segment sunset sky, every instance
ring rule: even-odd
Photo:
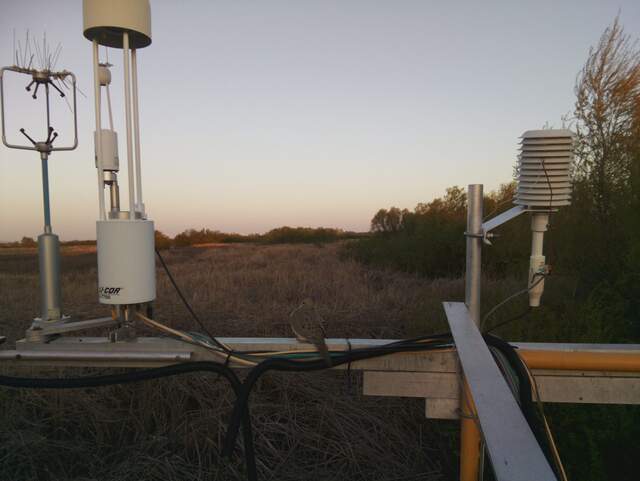
[[[547,125],[562,127],[561,117],[572,112],[574,82],[589,50],[618,12],[628,34],[640,37],[640,4],[637,0],[504,2],[361,1],[189,1],[151,0],[153,45],[139,52],[143,182],[146,207],[157,228],[172,235],[192,226],[245,233],[262,232],[278,226],[332,226],[352,230],[367,230],[375,210],[392,205],[408,209],[442,194],[447,186],[482,182],[490,190],[511,179],[520,133]],[[60,41],[63,47],[58,66],[75,72],[86,97],[78,96],[79,146],[76,151],[53,153],[50,162],[53,230],[64,240],[94,238],[98,206],[93,150],[94,113],[90,43],[82,35],[82,1],[3,1],[0,10],[0,66],[13,64],[13,36],[23,41],[27,29],[41,41],[44,31],[53,49]],[[42,228],[41,179],[38,153],[12,150],[0,145],[0,242],[38,235]],[[8,81],[7,127],[10,138],[18,142],[17,128],[43,124],[31,98],[22,88],[28,78]],[[121,167],[126,167],[121,50],[109,50]],[[54,123],[69,140],[69,111],[59,97],[54,97]]]

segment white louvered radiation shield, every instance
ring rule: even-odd
[[[563,129],[527,130],[522,136],[520,152],[515,173],[517,188],[514,203],[534,209],[542,209],[555,210],[560,207],[569,205],[571,200],[571,190],[570,171],[573,158],[573,133],[569,130]]]

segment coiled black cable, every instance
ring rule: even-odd
[[[242,384],[242,390],[236,401],[230,422],[223,442],[222,455],[227,457],[232,454],[244,413],[250,417],[249,402],[249,397],[256,383],[261,376],[270,370],[290,372],[321,371],[328,368],[324,359],[297,361],[275,357],[271,357],[261,362],[251,370]],[[332,367],[399,352],[422,351],[439,349],[451,346],[450,335],[444,335],[436,342],[421,343],[408,341],[400,341],[381,346],[352,350],[343,354],[332,354]]]
[[[257,473],[249,406],[249,398],[253,388],[261,376],[270,370],[293,372],[320,371],[328,368],[324,359],[294,360],[271,356],[252,368],[243,383],[228,366],[213,362],[196,362],[176,364],[153,369],[133,371],[117,374],[71,378],[32,378],[0,376],[0,386],[19,388],[54,389],[93,388],[111,385],[138,382],[194,372],[214,372],[224,377],[230,384],[236,396],[236,400],[222,447],[222,455],[228,457],[233,453],[238,433],[242,427],[247,475],[248,481],[257,481]],[[531,384],[527,370],[513,346],[497,337],[485,333],[484,338],[486,343],[498,350],[505,356],[516,373],[520,384],[519,395],[519,403],[526,419],[551,465],[557,471],[545,433],[531,397]],[[358,349],[339,354],[332,353],[332,367],[399,352],[426,351],[451,347],[451,336],[447,334],[439,335],[400,341],[381,346]]]
[[[70,378],[33,378],[0,376],[0,386],[16,388],[49,389],[95,388],[99,387],[137,382],[168,377],[183,374],[197,372],[212,372],[222,376],[229,382],[236,396],[236,400],[240,398],[243,392],[243,386],[236,374],[229,367],[213,362],[190,362],[143,370],[131,371],[126,373]],[[257,481],[257,474],[250,417],[246,409],[239,414],[243,430],[243,436],[247,477],[249,481]]]

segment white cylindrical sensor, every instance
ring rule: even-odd
[[[97,221],[98,281],[98,288],[99,300],[102,304],[119,305],[149,302],[155,299],[156,293],[155,262],[154,231],[154,222],[147,220],[115,220]]]
[[[119,172],[118,144],[117,135],[115,131],[107,129],[101,129],[102,153],[102,169],[106,171],[112,171]],[[98,168],[98,161],[97,157],[98,141],[97,131],[94,131],[95,161],[96,168]]]

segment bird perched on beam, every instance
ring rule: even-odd
[[[290,325],[297,341],[314,345],[319,353],[329,366],[332,366],[330,355],[325,340],[326,336],[326,332],[324,328],[324,321],[318,312],[314,300],[307,298],[301,302],[301,304],[290,313]]]

